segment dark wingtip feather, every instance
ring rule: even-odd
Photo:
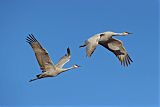
[[[126,65],[127,66],[131,64],[131,62],[133,62],[131,58],[130,58],[128,54],[125,58],[124,63],[124,67]]]
[[[129,64],[130,66],[130,61],[129,63],[128,58],[126,58],[127,67]]]
[[[126,63],[125,61],[125,58],[123,58],[123,62],[122,60],[123,64],[124,68]]]
[[[28,36],[27,35],[26,40],[28,43],[32,43],[34,41]]]
[[[33,35],[34,34],[29,35],[29,36],[34,42],[38,42],[37,41]]]
[[[26,42],[29,42],[27,43],[32,44],[34,42],[38,42],[34,36],[32,35],[34,34],[28,34],[28,36],[26,38]]]
[[[131,62],[132,62],[134,61],[130,58],[129,54],[128,57]]]
[[[125,59],[124,57],[122,61],[120,60],[121,65],[125,66],[123,67],[128,67],[131,63],[132,62],[133,62],[131,58],[130,59],[129,55],[126,55]]]
[[[33,34],[31,34],[31,38],[34,40],[36,41],[34,42],[38,42],[36,38],[35,38]]]
[[[127,57],[125,57],[125,63],[128,68],[128,64]]]
[[[68,46],[67,51],[68,56],[72,55],[71,54],[70,49]]]
[[[128,57],[127,56],[127,61],[130,66],[131,63]]]

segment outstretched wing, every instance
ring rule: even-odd
[[[86,54],[88,57],[92,57],[91,56],[95,50],[97,45],[98,44],[88,43],[86,49]]]
[[[70,55],[70,50],[71,49],[67,48],[67,54],[64,55],[59,61],[56,65],[56,67],[62,68],[66,63],[70,61],[71,53]]]
[[[80,48],[83,47],[87,46],[86,47],[86,56],[91,57],[96,48],[97,45],[99,45],[98,42],[101,36],[98,34],[95,35],[91,37],[87,40],[86,39],[85,44],[80,46]]]
[[[28,42],[32,48],[35,53],[36,58],[39,64],[41,70],[46,71],[50,69],[53,69],[54,65],[53,67],[53,63],[50,58],[47,51],[46,51],[36,39],[31,33],[31,35],[29,34],[30,35],[26,38],[26,42]]]
[[[129,56],[121,41],[113,38],[111,38],[107,41],[99,41],[99,44],[106,48],[115,54],[121,63],[121,66],[123,63],[124,67],[126,65],[127,66],[132,62],[133,62],[131,58]]]

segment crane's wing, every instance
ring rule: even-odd
[[[86,54],[88,57],[92,57],[91,56],[95,50],[97,45],[99,44],[96,43],[87,41],[87,44],[86,47],[87,45],[86,50]]]
[[[126,65],[127,66],[132,62],[133,62],[131,58],[129,56],[126,50],[123,45],[123,43],[119,40],[112,38],[111,38],[107,41],[99,41],[99,44],[106,48],[115,54],[121,63],[121,66],[123,63],[124,67]]]
[[[99,45],[98,42],[100,38],[100,36],[101,35],[97,34],[91,37],[87,40],[85,40],[85,44],[80,46],[80,48],[83,47],[87,46],[86,47],[86,56],[91,57],[91,56],[95,50],[97,45]]]
[[[59,61],[56,65],[56,67],[62,68],[66,63],[70,61],[71,53],[70,55],[70,50],[71,49],[67,48],[67,54],[64,55]]]
[[[48,54],[48,53],[41,45],[31,33],[31,35],[29,34],[30,35],[26,38],[26,42],[28,42],[32,48],[35,53],[36,58],[39,64],[41,70],[45,71],[51,69],[53,69],[54,65],[53,67],[53,63]]]

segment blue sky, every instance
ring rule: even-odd
[[[158,36],[158,0],[77,0],[10,0],[0,0],[0,11],[1,15],[0,20],[0,31],[1,37],[0,41],[1,51],[0,55],[1,59],[0,98],[0,106],[57,106],[81,106],[85,107],[92,106],[101,107],[99,106],[111,107],[115,107],[124,106],[122,107],[137,106],[143,107],[150,106],[158,106]],[[66,49],[69,45],[72,54],[71,61],[64,66],[69,67],[74,64],[78,64],[82,66],[81,68],[66,72],[54,78],[50,78],[39,80],[31,83],[27,82],[41,72],[31,47],[25,42],[25,38],[29,33],[33,33],[39,42],[46,48],[54,63],[58,62],[59,58],[66,53]],[[91,58],[86,58],[85,53],[85,49],[80,49],[78,48],[84,41],[95,33],[107,31],[121,32],[126,31],[135,33],[125,37],[116,37],[124,42],[124,45],[133,61],[133,63],[127,68],[120,65],[116,57],[112,53],[100,46],[96,50]]]

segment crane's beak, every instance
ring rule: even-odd
[[[128,34],[134,34],[129,32],[128,32]]]
[[[83,67],[79,65],[78,65],[78,67]]]
[[[79,65],[76,64],[74,65],[78,68],[82,66]]]

